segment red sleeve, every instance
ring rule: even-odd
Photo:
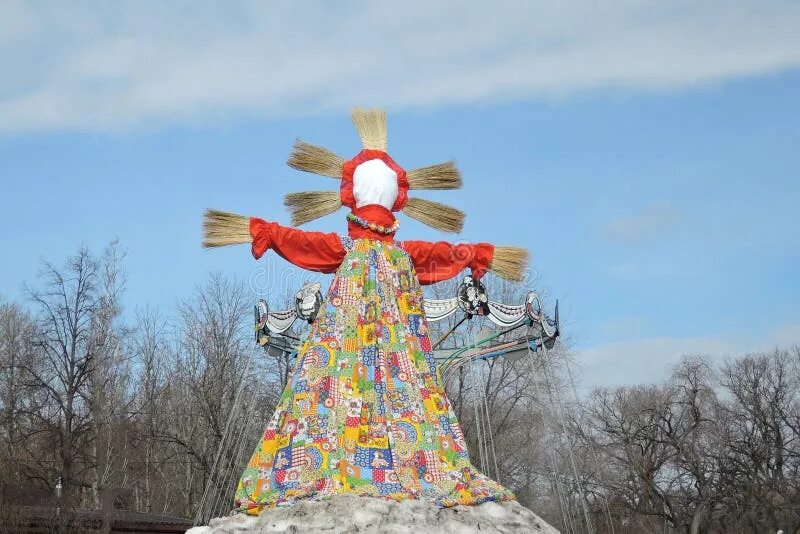
[[[452,244],[444,242],[405,241],[399,244],[409,254],[421,284],[426,285],[452,278],[468,267],[472,270],[472,275],[478,280],[488,269],[493,257],[494,246],[488,243],[468,244]]]
[[[304,269],[325,273],[335,272],[345,257],[346,253],[339,236],[334,233],[311,232],[285,227],[273,222],[268,222],[258,218],[251,218],[249,228],[252,239],[252,253],[257,260],[269,249],[274,250],[277,254],[293,264]]]

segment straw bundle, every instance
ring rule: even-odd
[[[335,178],[341,178],[342,174],[342,168],[345,162],[344,158],[325,148],[310,144],[298,139],[295,143],[287,163],[291,167],[298,170]]]
[[[317,192],[306,192],[292,193],[285,196],[284,205],[290,208],[292,219],[292,224],[297,226],[332,213],[338,210],[342,206],[339,191],[319,191]]]
[[[436,229],[448,232],[457,233],[462,230],[464,222],[464,214],[459,210],[437,202],[425,200],[417,198],[409,198],[403,212],[410,217]]]
[[[204,228],[204,239],[202,243],[203,247],[216,247],[236,244],[251,243],[251,236],[249,230],[249,217],[221,211],[217,210],[207,209],[204,214],[203,226]]]
[[[357,108],[352,111],[352,120],[360,138],[364,149],[373,149],[387,151],[387,126],[386,113],[381,110],[365,110]]]
[[[529,253],[525,249],[517,247],[499,246],[495,246],[493,258],[489,267],[489,271],[503,278],[513,281],[519,282],[523,280],[525,271],[529,260]]]
[[[410,189],[459,189],[462,185],[462,181],[460,173],[456,167],[453,161],[412,170],[407,172],[407,177]]]

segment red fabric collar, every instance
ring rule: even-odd
[[[372,222],[384,227],[391,227],[394,223],[396,219],[391,211],[380,205],[376,204],[370,204],[353,209],[352,213],[367,221]],[[389,234],[383,234],[373,231],[368,228],[364,228],[354,222],[348,221],[348,235],[353,239],[358,239],[365,238],[379,241],[390,242],[394,242],[394,232]]]
[[[401,211],[407,203],[409,186],[405,170],[400,167],[386,152],[379,150],[364,149],[352,159],[346,162],[343,166],[342,177],[340,189],[340,196],[342,204],[347,207],[354,208],[356,204],[353,192],[353,177],[356,167],[362,163],[374,159],[380,159],[397,174],[398,186],[398,195],[391,211]]]

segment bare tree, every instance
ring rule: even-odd
[[[193,514],[202,497],[223,506],[231,506],[234,485],[252,449],[244,452],[246,448],[254,448],[263,423],[274,405],[267,400],[277,398],[274,382],[265,379],[265,357],[252,341],[252,326],[251,303],[243,284],[213,275],[209,282],[197,290],[194,297],[182,302],[167,374],[167,383],[160,397],[161,414],[166,418],[156,425],[154,437],[166,445],[183,464],[183,472],[174,478],[174,492],[181,497],[182,514]]]
[[[134,362],[138,386],[135,390],[134,421],[136,428],[133,441],[137,454],[133,455],[134,460],[129,469],[134,476],[133,486],[135,494],[136,508],[143,511],[150,512],[166,509],[168,501],[163,488],[168,485],[167,478],[170,474],[163,469],[157,440],[152,437],[157,436],[161,419],[159,412],[161,408],[160,402],[167,387],[167,359],[170,354],[167,322],[155,310],[145,310],[137,313],[135,326],[128,341],[126,348]],[[156,504],[161,504],[163,508],[156,508]]]
[[[795,524],[800,523],[800,508],[797,504],[798,492],[797,478],[800,449],[800,435],[796,424],[798,417],[798,388],[800,376],[797,371],[798,349],[791,351],[777,350],[770,354],[750,355],[730,362],[722,367],[721,385],[732,398],[724,407],[729,425],[726,434],[728,446],[730,488],[737,491],[728,493],[731,500],[743,510],[742,517],[754,531],[765,526],[775,529],[784,528],[789,517]]]
[[[92,412],[92,403],[103,388],[110,362],[118,345],[113,324],[119,313],[119,297],[123,284],[118,269],[119,255],[116,243],[111,243],[102,258],[96,258],[85,248],[70,258],[62,269],[44,261],[40,276],[42,287],[28,290],[37,313],[34,346],[41,360],[24,365],[26,386],[44,394],[46,401],[27,410],[25,415],[35,420],[35,427],[26,438],[35,435],[44,436],[54,449],[56,461],[51,466],[43,465],[39,477],[51,485],[60,477],[66,498],[79,498],[83,489],[91,488],[97,483],[95,447],[97,423]]]
[[[24,413],[36,400],[29,395],[25,383],[24,368],[32,365],[36,358],[36,353],[31,343],[35,330],[35,326],[30,316],[17,305],[4,303],[0,307],[0,441],[0,488],[5,484],[22,482],[29,474],[28,460],[22,453],[22,438],[25,434],[27,426]]]

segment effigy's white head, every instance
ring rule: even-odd
[[[391,210],[394,205],[398,195],[398,180],[397,173],[393,170],[381,159],[372,159],[358,165],[353,173],[353,193],[357,207],[373,204],[377,204]]]
[[[363,147],[360,152],[348,160],[328,150],[298,140],[288,161],[289,166],[299,170],[341,179],[339,190],[296,193],[285,196],[285,205],[292,210],[292,225],[300,225],[332,213],[343,206],[350,208],[358,221],[348,220],[364,227],[391,228],[392,221],[380,209],[372,210],[369,206],[380,207],[390,212],[401,212],[431,227],[448,232],[460,232],[463,226],[464,213],[441,203],[408,197],[409,190],[430,189],[436,190],[455,189],[461,187],[461,176],[452,161],[406,171],[387,154],[387,131],[386,116],[384,111],[355,109],[351,115]]]

